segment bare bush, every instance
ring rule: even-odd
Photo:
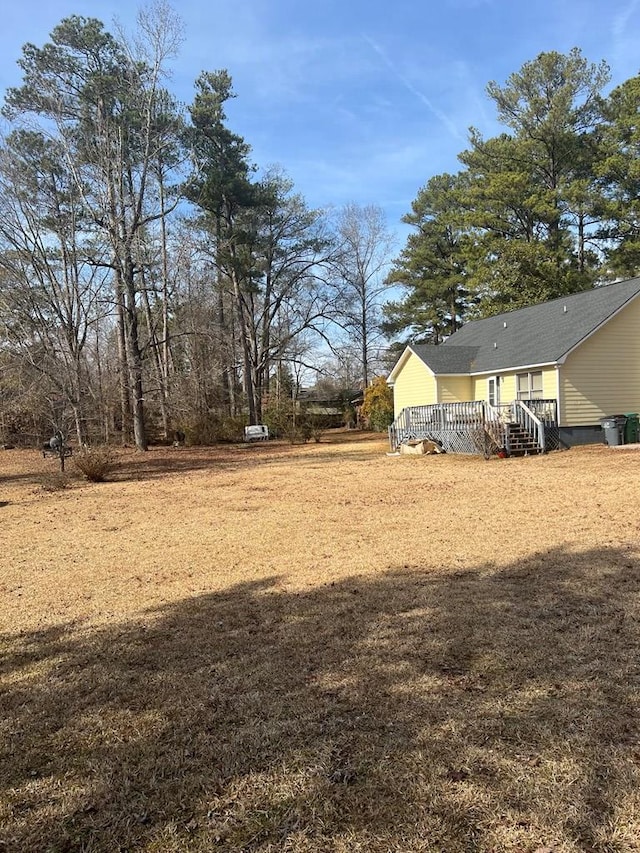
[[[74,456],[73,460],[76,467],[85,477],[88,480],[92,482],[103,482],[106,478],[108,473],[112,470],[114,463],[114,457],[112,449],[107,446],[101,446],[92,448],[85,448],[81,450]]]
[[[483,427],[479,427],[472,431],[471,437],[476,451],[482,455],[485,460],[489,460],[493,454],[498,452],[499,446],[495,438]]]

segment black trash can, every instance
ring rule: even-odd
[[[605,418],[601,419],[601,425],[605,434],[605,442],[610,446],[618,446],[624,444],[624,431],[627,419],[625,415],[613,415]]]
[[[626,421],[624,433],[624,443],[627,444],[637,443],[640,439],[640,421],[638,413],[625,413]]]

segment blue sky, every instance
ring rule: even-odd
[[[393,0],[387,3],[380,0],[182,0],[174,5],[185,24],[185,40],[174,66],[172,90],[185,103],[193,97],[193,82],[201,70],[229,69],[238,96],[228,110],[230,126],[252,145],[254,161],[261,167],[280,164],[312,206],[376,203],[385,209],[390,226],[395,229],[419,189],[433,174],[458,170],[457,154],[464,149],[471,124],[490,136],[498,130],[493,106],[484,93],[490,79],[501,83],[528,60],[547,50],[566,52],[577,45],[591,62],[606,60],[611,67],[613,85],[639,73],[640,0]],[[4,9],[0,43],[0,90],[21,81],[16,61],[26,41],[42,45],[57,22],[72,13],[100,18],[109,28],[115,17],[128,26],[135,15],[135,4],[119,0],[20,0]]]

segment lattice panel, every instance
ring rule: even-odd
[[[547,451],[560,449],[560,434],[558,426],[545,426],[545,442]]]
[[[452,453],[477,454],[478,450],[475,445],[472,435],[468,432],[457,430],[429,430],[428,438],[437,442],[444,448],[446,452]]]

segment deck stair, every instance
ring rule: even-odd
[[[525,456],[537,454],[541,452],[539,444],[535,437],[519,423],[515,422],[510,422],[506,424],[506,442],[510,456]]]

